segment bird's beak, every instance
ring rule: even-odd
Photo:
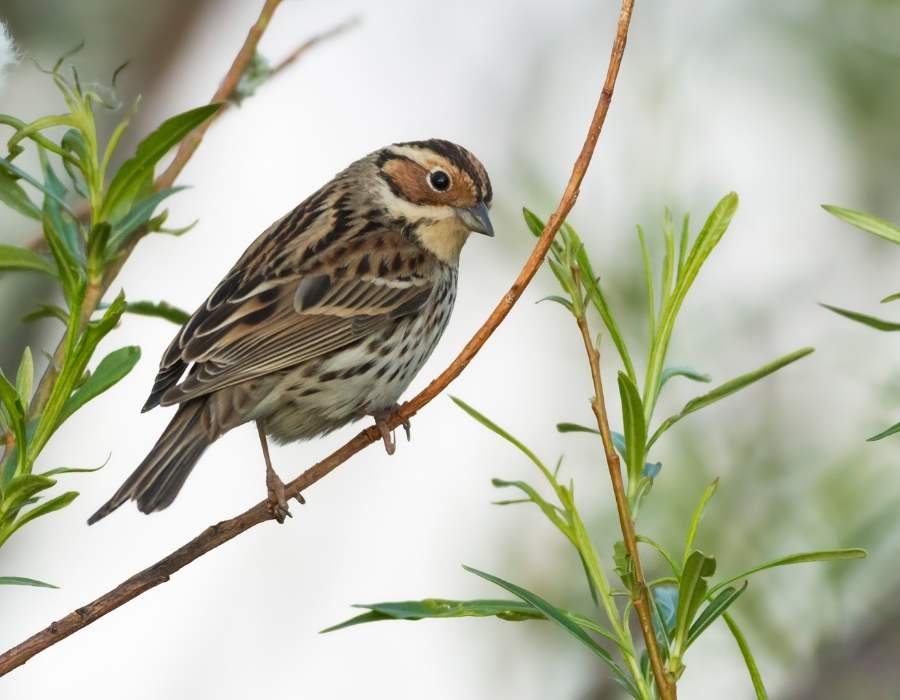
[[[488,208],[484,202],[479,202],[477,205],[469,208],[460,208],[456,209],[456,216],[467,226],[469,230],[493,237],[494,231],[489,216]]]

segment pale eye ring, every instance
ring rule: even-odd
[[[452,181],[450,175],[445,171],[441,169],[433,169],[428,176],[428,183],[431,188],[439,192],[445,192],[451,187]]]

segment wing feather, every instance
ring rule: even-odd
[[[205,302],[186,323],[165,354],[154,387],[145,409],[178,403],[326,355],[358,341],[402,317],[422,310],[433,292],[433,268],[441,264],[426,256],[420,247],[403,235],[395,223],[385,219],[379,226],[378,214],[348,200],[339,178],[262,233]],[[353,210],[366,212],[361,216],[352,216]]]

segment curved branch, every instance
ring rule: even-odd
[[[625,47],[634,0],[623,0],[606,77],[586,137],[558,206],[549,219],[531,254],[510,288],[452,363],[420,393],[401,406],[386,422],[395,429],[435,398],[461,373],[508,314],[542,263],[559,228],[574,205],[591,159],[609,108]],[[250,528],[272,518],[264,500],[239,515],[209,527],[188,543],[150,567],[138,573],[97,599],[60,619],[0,656],[0,677],[18,667],[35,655],[152,588],[169,580],[170,576],[194,560]],[[363,449],[381,439],[377,429],[371,425],[323,460],[286,485],[285,493],[288,498],[296,496]]]

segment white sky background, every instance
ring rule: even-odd
[[[194,563],[165,584],[42,654],[0,682],[3,698],[218,698],[574,698],[589,686],[594,660],[580,647],[558,643],[554,629],[481,620],[377,624],[321,636],[316,631],[355,614],[349,604],[426,597],[502,597],[502,592],[461,571],[464,562],[541,591],[555,578],[581,576],[573,557],[562,558],[536,512],[491,508],[490,477],[533,478],[530,470],[509,448],[459,412],[444,395],[413,420],[413,443],[402,440],[393,459],[371,447],[311,489],[286,526],[264,524]],[[194,187],[169,201],[173,226],[201,220],[186,238],[155,236],[144,241],[118,281],[132,299],[163,299],[194,308],[259,232],[351,161],[389,142],[437,136],[460,142],[480,156],[494,179],[496,240],[473,237],[463,254],[460,293],[447,335],[408,396],[445,366],[504,292],[527,254],[528,239],[516,212],[524,202],[546,215],[567,178],[602,82],[614,30],[616,3],[468,2],[285,2],[264,39],[262,52],[276,61],[304,37],[359,11],[365,23],[348,35],[319,48],[214,126],[180,180]],[[820,211],[820,202],[854,203],[853,171],[842,167],[852,148],[827,112],[827,95],[811,66],[799,91],[778,68],[785,56],[759,50],[762,28],[734,29],[740,13],[723,5],[639,0],[616,96],[573,221],[604,273],[635,261],[634,222],[655,233],[664,205],[692,212],[696,228],[721,194],[734,188],[743,200],[735,224],[693,291],[679,327],[692,329],[675,347],[721,379],[835,332],[840,339],[776,380],[808,414],[808,422],[842,446],[858,440],[861,420],[846,421],[887,366],[887,345],[815,307],[819,300],[857,307],[893,290],[888,263],[871,263],[866,241]],[[142,458],[170,417],[168,411],[138,412],[174,327],[161,321],[129,316],[104,346],[139,344],[145,357],[129,377],[66,424],[43,456],[42,466],[90,466],[113,457],[99,474],[66,477],[63,486],[83,491],[72,507],[28,526],[3,549],[2,572],[61,583],[61,591],[4,588],[0,645],[6,648],[173,550],[209,524],[234,515],[264,496],[263,467],[253,427],[235,430],[210,448],[174,506],[149,518],[129,504],[90,530],[83,522]],[[589,388],[575,329],[557,308],[532,304],[553,289],[544,275],[451,390],[526,439],[550,460],[564,447],[584,500],[597,491],[596,454],[583,441],[562,440],[552,429],[556,420],[585,420]],[[209,98],[257,11],[258,3],[231,1],[218,6],[194,31],[192,49],[179,58],[164,92],[144,96],[140,129]],[[752,697],[736,651],[724,636],[698,653],[716,662],[715,678],[688,669],[682,684],[684,697]],[[355,425],[323,440],[274,449],[275,465],[287,481],[356,432]],[[3,111],[36,80],[27,64],[14,69],[2,101]],[[872,361],[832,382],[821,381],[864,353]],[[762,316],[767,335],[762,346],[745,324]],[[530,561],[514,561],[502,551],[512,542]],[[753,401],[749,393],[728,416],[736,420]],[[546,192],[530,185],[538,173]]]

